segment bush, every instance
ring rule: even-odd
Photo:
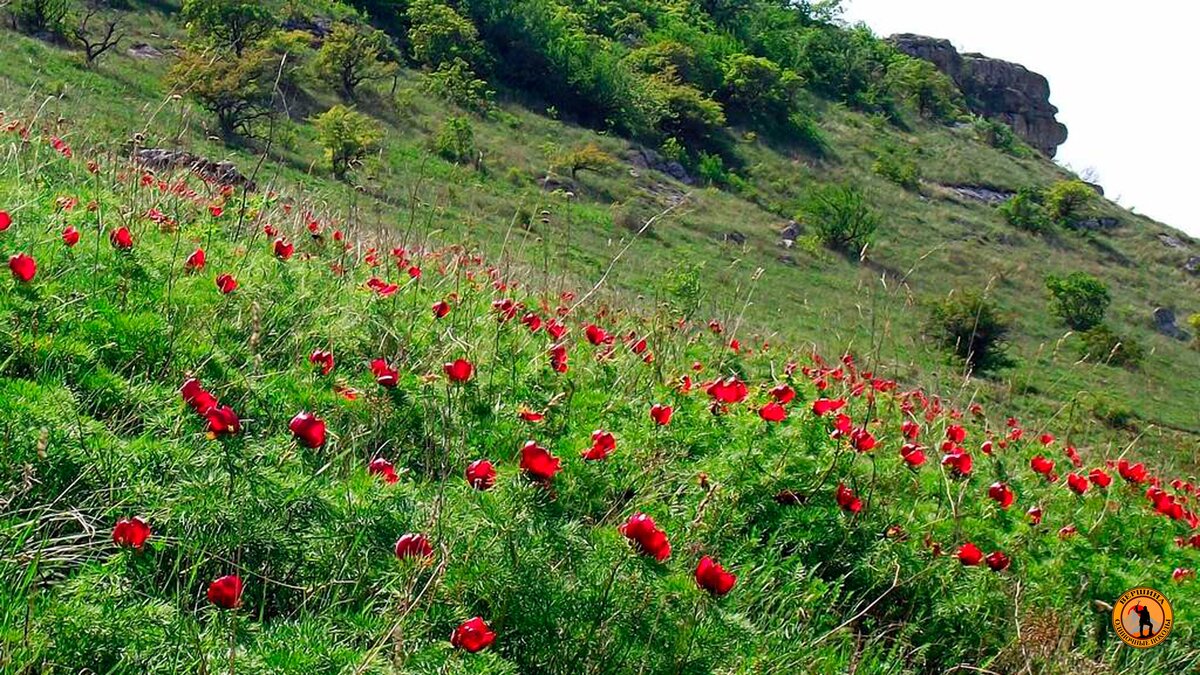
[[[973,124],[976,133],[983,142],[990,146],[1015,155],[1023,155],[1028,154],[1015,134],[1011,127],[1001,122],[981,117],[975,117]]]
[[[1090,408],[1094,417],[1109,427],[1115,429],[1133,429],[1137,416],[1132,408],[1124,402],[1107,396],[1098,394],[1093,397]]]
[[[1118,336],[1107,325],[1102,324],[1080,334],[1080,358],[1109,365],[1134,369],[1140,366],[1144,358],[1145,351],[1142,345],[1132,338]]]
[[[255,0],[184,0],[182,7],[182,16],[194,38],[199,38],[219,47],[231,49],[239,58],[256,43],[278,30],[279,20],[265,3]]]
[[[1186,322],[1194,331],[1194,336],[1193,347],[1200,350],[1200,312],[1189,316]]]
[[[1035,233],[1042,233],[1049,227],[1050,221],[1045,208],[1041,202],[1041,194],[1034,188],[1022,188],[998,208],[1008,223],[1024,230]]]
[[[326,150],[326,156],[336,177],[341,179],[353,165],[361,161],[366,154],[378,146],[381,136],[379,128],[371,118],[343,105],[337,105],[319,116],[314,121],[321,144]]]
[[[878,175],[909,190],[915,190],[919,185],[921,176],[911,150],[894,144],[888,144],[878,152],[872,170]]]
[[[1102,323],[1111,301],[1107,286],[1100,280],[1093,276],[1082,272],[1074,272],[1064,278],[1052,274],[1045,279],[1045,284],[1050,293],[1050,311],[1061,319],[1070,327],[1077,330],[1088,330]]]
[[[353,99],[358,86],[365,82],[390,77],[397,69],[397,57],[386,34],[376,29],[339,23],[334,26],[331,34],[326,38],[317,55],[316,66],[319,73],[337,82],[345,99]]]
[[[1011,365],[1011,360],[1006,353],[1006,339],[1011,329],[1010,322],[1002,316],[994,302],[977,293],[966,292],[954,294],[933,306],[927,332],[952,351],[978,373],[987,373]]]
[[[428,74],[425,81],[425,90],[459,107],[480,112],[488,112],[493,108],[495,92],[489,88],[487,82],[477,77],[466,62],[457,58],[452,61],[441,65],[437,70]]]
[[[947,121],[955,119],[962,114],[961,95],[953,81],[930,62],[905,55],[899,54],[888,65],[885,77],[885,85],[892,98],[907,105],[913,109],[923,118]]]
[[[12,16],[16,24],[24,31],[31,34],[43,34],[48,33],[56,35],[64,34],[67,18],[71,8],[71,0],[15,0],[10,10]]]
[[[806,196],[803,201],[798,219],[809,224],[818,240],[825,246],[849,254],[856,254],[869,244],[878,225],[878,219],[857,187],[849,185],[830,185],[817,188]]]
[[[274,84],[278,66],[278,55],[262,48],[245,51],[241,57],[213,58],[199,51],[187,50],[169,74],[168,80],[172,85],[187,91],[202,107],[216,116],[221,133],[227,138],[256,136],[258,123],[273,113]]]
[[[578,172],[586,170],[601,173],[605,172],[617,166],[618,162],[613,156],[603,150],[598,145],[590,142],[562,154],[556,159],[555,164],[568,170],[573,180],[577,177]]]
[[[1097,194],[1093,188],[1080,180],[1060,181],[1047,190],[1045,197],[1047,212],[1052,221],[1060,225],[1069,225],[1082,216],[1090,205],[1095,201]]]
[[[457,60],[462,60],[472,69],[480,69],[484,64],[484,50],[475,25],[448,5],[430,0],[414,0],[408,9],[407,14],[411,26],[408,32],[408,39],[414,60],[421,64],[435,69]]]
[[[478,158],[473,129],[467,118],[460,116],[452,116],[444,122],[434,140],[434,149],[437,154],[449,161],[461,163],[474,161]]]
[[[792,71],[782,69],[771,60],[746,54],[739,54],[729,58],[724,75],[724,94],[725,108],[731,118],[763,128],[769,131],[784,131],[797,104],[797,98],[803,87],[803,80]]]
[[[725,169],[723,160],[719,155],[700,152],[699,159],[696,171],[700,179],[705,183],[711,185],[722,185],[726,183],[728,179],[728,175]]]

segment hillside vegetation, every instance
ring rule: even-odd
[[[94,5],[16,0],[0,63],[0,250],[11,272],[0,285],[0,428],[7,449],[0,463],[0,661],[6,671],[181,672],[914,672],[964,665],[996,672],[1181,672],[1197,666],[1194,570],[1200,562],[1195,513],[1200,352],[1152,329],[1155,306],[1196,313],[1197,279],[1181,269],[1192,240],[1113,204],[991,123],[969,117],[947,79],[860,29],[840,25],[834,3],[682,2],[135,2]],[[1138,584],[1159,588],[1174,603],[1176,627],[1164,646],[1134,651],[1115,639],[1104,605]],[[232,161],[236,174],[152,162],[145,149]],[[963,186],[1013,195],[998,206],[969,196]],[[111,20],[120,44],[93,54]],[[1116,218],[1117,228],[1077,230],[1089,218]]]

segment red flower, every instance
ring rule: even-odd
[[[850,433],[850,442],[857,452],[869,452],[876,446],[877,442],[874,436],[864,428],[855,428]]]
[[[294,244],[290,243],[283,237],[279,237],[274,240],[273,245],[273,252],[276,258],[285,261],[289,260],[293,256],[295,248]]]
[[[984,557],[982,552],[977,546],[970,542],[967,542],[960,547],[957,553],[957,557],[963,566],[978,566]]]
[[[719,380],[711,384],[708,389],[708,394],[718,402],[724,404],[733,404],[738,403],[745,399],[748,393],[748,389],[744,383],[736,377],[732,376],[724,380]]]
[[[417,558],[424,558],[431,557],[433,553],[433,548],[424,534],[409,533],[400,537],[395,544],[394,551],[395,555],[398,559]]]
[[[497,473],[492,463],[488,460],[484,459],[480,459],[469,464],[465,472],[466,478],[469,484],[474,488],[478,490],[485,491],[490,489],[495,485]]]
[[[444,372],[452,383],[462,383],[471,379],[474,372],[474,367],[471,362],[463,358],[459,358],[452,362],[444,364]]]
[[[0,233],[9,229],[12,223],[12,219],[9,213],[0,209]]]
[[[962,444],[966,437],[966,432],[964,428],[958,425],[949,425],[946,430],[946,438],[954,444]]]
[[[955,448],[949,453],[944,455],[941,463],[945,467],[950,468],[957,476],[964,477],[970,475],[973,467],[973,460],[970,454],[959,448]]]
[[[914,440],[920,435],[920,425],[912,420],[906,419],[902,424],[901,430],[904,437],[910,440]]]
[[[326,440],[326,427],[325,422],[309,412],[303,411],[293,417],[289,424],[289,429],[300,443],[306,447],[315,449],[323,446]]]
[[[1070,472],[1067,477],[1067,484],[1070,489],[1078,495],[1083,495],[1087,490],[1089,486],[1088,480],[1074,472]]]
[[[370,368],[378,384],[388,389],[396,388],[398,382],[398,372],[394,369],[383,359],[373,359],[370,364]]]
[[[1008,568],[1010,564],[1010,560],[1007,555],[1000,551],[994,551],[986,556],[986,564],[994,571],[1002,571]]]
[[[1147,471],[1142,463],[1131,464],[1125,459],[1120,459],[1117,466],[1119,475],[1128,482],[1135,483],[1141,483],[1147,481]]]
[[[115,230],[111,231],[109,236],[112,246],[120,250],[130,250],[133,246],[133,239],[131,234],[127,227],[123,226]]]
[[[313,351],[309,358],[309,362],[315,366],[319,367],[320,372],[322,376],[327,376],[335,367],[334,359],[332,353],[328,351],[319,349]]]
[[[10,257],[8,265],[13,276],[17,281],[24,283],[28,283],[35,277],[37,270],[37,266],[35,260],[30,256],[24,253],[19,253]]]
[[[451,637],[451,645],[471,653],[476,653],[489,646],[494,642],[496,635],[488,626],[481,617],[475,617],[458,625]]]
[[[556,344],[550,348],[549,352],[550,358],[550,363],[553,370],[559,373],[565,373],[568,369],[568,354],[565,346],[561,344]]]
[[[1043,512],[1040,506],[1035,506],[1028,509],[1027,513],[1032,525],[1038,525],[1042,522]]]
[[[1180,567],[1175,569],[1172,574],[1172,577],[1175,582],[1181,582],[1185,580],[1195,578],[1196,574],[1194,570]]]
[[[902,459],[910,466],[914,468],[919,467],[925,463],[927,458],[921,446],[913,443],[909,443],[902,446],[900,451]]]
[[[780,384],[769,391],[771,397],[780,404],[786,405],[796,398],[796,392],[792,387],[786,384]]]
[[[714,562],[712,558],[706,555],[701,558],[695,571],[695,578],[697,583],[701,588],[718,597],[726,595],[732,588],[736,581],[736,576],[726,571],[721,565]]]
[[[821,398],[814,401],[812,408],[815,415],[819,416],[823,416],[831,412],[835,412],[841,409],[847,402],[843,399],[832,400],[824,398]]]
[[[1077,528],[1072,524],[1068,524],[1060,529],[1058,532],[1059,539],[1065,539],[1073,537],[1077,532]]]
[[[787,411],[780,403],[772,401],[763,406],[759,411],[759,416],[764,420],[768,422],[781,422],[787,418]]]
[[[612,342],[613,337],[604,330],[594,324],[588,324],[585,328],[585,333],[586,337],[591,344],[595,346]]]
[[[561,470],[561,460],[553,455],[534,441],[530,440],[522,447],[522,456],[519,467],[526,472],[532,479],[545,482],[550,480]]]
[[[531,423],[538,423],[544,420],[545,414],[530,409],[523,406],[518,410],[518,416],[524,421]]]
[[[432,312],[435,318],[443,318],[449,314],[451,310],[451,306],[445,301],[438,301],[432,305]]]
[[[81,236],[78,230],[74,226],[68,225],[63,231],[61,236],[62,240],[67,247],[70,248],[74,247],[79,241]]]
[[[1099,488],[1108,488],[1112,481],[1112,479],[1110,475],[1099,468],[1095,468],[1089,472],[1088,477],[1091,482]]]
[[[189,272],[196,272],[202,270],[206,263],[206,255],[203,249],[198,248],[185,259],[185,270]]]
[[[981,445],[980,449],[982,453],[989,456],[993,454],[993,443],[991,440],[987,440]]]
[[[238,283],[234,277],[227,273],[219,275],[216,279],[216,285],[219,291],[223,294],[228,294],[237,289]]]
[[[616,449],[616,441],[613,435],[607,431],[597,430],[592,433],[593,446],[587,450],[582,455],[585,460],[604,460]]]
[[[1037,473],[1048,476],[1054,471],[1054,462],[1041,455],[1037,455],[1031,459],[1030,465],[1032,470]]]
[[[369,463],[368,470],[369,475],[376,475],[382,477],[386,483],[391,484],[398,482],[398,476],[395,471],[394,464],[383,458],[376,458]]]
[[[546,327],[547,332],[553,340],[560,340],[566,331],[566,326],[554,319],[552,319],[547,322]]]
[[[183,384],[180,391],[181,397],[185,403],[189,406],[199,415],[205,415],[209,410],[217,405],[217,400],[207,391],[203,387],[197,378],[188,378]]]
[[[1015,500],[1015,493],[1007,483],[997,482],[991,485],[988,490],[989,497],[998,503],[1002,509],[1008,509]]]
[[[840,482],[835,493],[835,499],[840,508],[850,513],[855,514],[859,513],[863,508],[863,504],[860,498],[850,489]]]
[[[114,527],[112,534],[113,542],[119,546],[141,550],[152,532],[146,521],[139,517],[135,517],[119,520]]]
[[[664,426],[669,425],[673,412],[673,407],[660,404],[653,404],[650,409],[650,416],[658,426]]]
[[[228,610],[240,607],[243,588],[242,580],[236,575],[227,575],[214,580],[209,586],[207,592],[207,599],[219,608]]]
[[[1055,441],[1055,437],[1051,434],[1047,433],[1042,433],[1039,439],[1042,445],[1047,446],[1051,444]]]
[[[671,547],[664,532],[658,528],[651,517],[642,513],[635,513],[618,529],[622,534],[635,543],[642,554],[654,557],[659,563],[670,557]]]
[[[241,431],[240,421],[235,412],[228,406],[212,406],[204,415],[207,420],[209,428],[209,432],[216,436],[237,434]]]

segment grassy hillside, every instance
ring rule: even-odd
[[[128,43],[89,69],[72,49],[9,31],[0,61],[4,138],[0,206],[14,222],[0,237],[3,258],[23,253],[37,261],[34,279],[4,279],[0,413],[8,452],[3,463],[3,654],[5,670],[373,672],[665,672],[922,671],[966,663],[995,671],[1195,668],[1193,581],[1172,573],[1199,565],[1188,517],[1197,447],[1200,353],[1151,330],[1150,311],[1159,305],[1195,312],[1198,282],[1156,235],[1186,236],[1105,202],[1093,208],[1122,222],[1110,233],[1029,233],[1010,226],[993,206],[962,197],[945,186],[1047,187],[1069,176],[1044,158],[989,147],[972,125],[885,117],[823,95],[810,98],[825,148],[788,147],[740,125],[722,131],[731,173],[714,185],[687,185],[627,160],[645,138],[582,126],[523,89],[498,81],[498,105],[485,115],[461,110],[424,90],[429,75],[406,67],[355,97],[384,132],[378,151],[344,181],[335,180],[310,119],[340,101],[335,86],[309,75],[266,137],[253,142],[220,140],[213,119],[165,77],[187,38],[171,3],[131,3]],[[977,378],[924,333],[932,303],[957,292],[985,290],[1013,320],[1012,368]],[[1046,310],[1045,275],[1087,270],[1110,285],[1109,325],[1147,348],[1140,369],[1081,360],[1076,337]],[[805,242],[783,249],[778,233],[821,184],[858,185],[882,222],[862,261]],[[1118,645],[1097,605],[1140,583],[1163,589],[1175,604],[1177,630],[1165,646],[1141,653]],[[128,160],[135,147],[179,148],[236,164],[258,187],[225,191],[184,171],[147,172]],[[483,159],[451,163],[430,149],[450,116],[467,119]],[[179,388],[194,376],[241,420],[231,434],[180,402]],[[617,529],[637,512],[649,514],[671,541],[672,557],[656,563]],[[879,439],[875,450],[858,452],[832,418],[810,409],[816,398],[846,399],[847,423]],[[494,645],[472,656],[450,645],[451,630],[476,615],[497,633]],[[738,576],[723,599],[698,589],[692,571],[706,554]],[[523,471],[521,446],[530,438],[562,460],[562,473],[540,482]],[[559,157],[590,143],[618,160],[616,167],[570,176]],[[907,189],[877,174],[876,158],[901,147],[923,180]],[[204,597],[211,580],[237,573],[246,585],[238,611],[222,612]],[[1173,498],[1147,501],[1145,485],[1118,475],[1117,459],[1143,460]],[[973,466],[965,475],[940,461],[949,426],[964,425]],[[330,437],[320,448],[304,448],[288,425],[304,409],[326,420]],[[117,547],[109,536],[117,520],[141,515],[153,531],[144,548]],[[1001,572],[961,565],[955,553],[968,542],[1012,560]],[[929,461],[914,469],[902,458],[902,418],[916,421]],[[462,474],[475,459],[491,459],[500,472],[493,490],[474,491]],[[395,540],[410,531],[428,536],[433,555],[396,561]],[[583,461],[595,428],[614,433],[617,449],[607,460]],[[1107,472],[1115,483],[1074,495],[1067,474]],[[782,383],[798,392],[779,423],[764,408]],[[469,383],[449,383],[441,365],[462,357],[475,366]],[[529,312],[568,327],[559,339],[520,321]],[[994,481],[1012,485],[1017,503],[1003,510],[987,494]],[[396,387],[382,387],[368,364],[382,357],[396,372]],[[745,400],[718,401],[728,376],[749,384]],[[334,371],[322,377],[308,359],[315,349],[333,352]],[[134,237],[131,251],[115,249],[108,236],[123,225]],[[141,59],[124,52],[130,42],[147,42],[163,55]],[[394,466],[395,484],[367,469],[379,457]],[[278,235],[297,246],[287,262],[271,253]],[[673,406],[670,426],[653,424],[652,404]],[[1032,470],[1035,454],[1057,463],[1052,479]],[[584,334],[594,322],[614,337],[595,346]],[[558,373],[547,351],[560,344],[569,368]],[[206,266],[188,273],[184,259],[201,247]],[[60,240],[67,224],[82,234],[72,249]],[[234,275],[238,289],[220,293],[218,274]],[[523,302],[510,320],[493,304]],[[429,310],[439,300],[452,308],[441,320]],[[546,413],[543,422],[525,421],[520,409]],[[839,483],[863,500],[838,499]]]

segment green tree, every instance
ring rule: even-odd
[[[982,295],[972,292],[961,292],[953,295],[933,305],[926,331],[970,366],[975,372],[987,373],[1012,364],[1006,353],[1006,340],[1011,328],[1009,321],[1003,317],[994,302]]]
[[[1141,344],[1132,338],[1119,336],[1106,325],[1099,325],[1080,333],[1080,358],[1113,366],[1135,369],[1139,367],[1144,359],[1145,349]]]
[[[917,112],[921,117],[939,120],[951,120],[962,114],[961,95],[953,81],[930,62],[898,53],[887,66],[884,85],[895,100],[905,103]]]
[[[414,0],[409,7],[407,14],[410,24],[408,38],[414,60],[428,67],[435,68],[457,59],[462,59],[474,69],[480,69],[483,65],[484,50],[475,25],[448,5],[432,0]]]
[[[772,129],[777,129],[787,124],[788,119],[797,106],[796,100],[803,86],[803,80],[792,71],[782,69],[775,63],[765,58],[744,54],[738,54],[729,58],[724,75],[724,92],[725,108],[730,117]]]
[[[371,151],[377,147],[382,137],[379,127],[371,118],[343,105],[338,104],[313,120],[320,142],[324,148],[334,174],[338,179],[344,178],[349,169],[358,163]]]
[[[1042,203],[1042,194],[1034,188],[1021,188],[1017,193],[1000,205],[999,209],[1007,222],[1021,229],[1036,233],[1044,232],[1050,224],[1050,220],[1045,208]]]
[[[556,165],[564,167],[570,172],[572,179],[577,178],[578,172],[586,170],[598,173],[602,173],[611,169],[618,165],[617,160],[594,143],[591,142],[564,152],[555,159]]]
[[[48,33],[59,35],[64,33],[66,22],[72,6],[71,0],[15,0],[9,10],[17,26],[27,33],[36,34]]]
[[[1045,284],[1050,294],[1050,311],[1075,330],[1088,330],[1102,323],[1111,300],[1107,286],[1098,278],[1083,272],[1075,272],[1063,277],[1051,275],[1045,279]]]
[[[1097,194],[1093,188],[1080,180],[1067,180],[1055,183],[1046,193],[1045,202],[1049,216],[1056,223],[1060,225],[1068,225],[1080,217],[1091,204],[1096,200]]]
[[[182,15],[194,37],[205,39],[222,48],[228,48],[240,57],[256,43],[278,30],[279,20],[267,3],[256,0],[183,0]]]
[[[440,65],[436,70],[427,74],[424,85],[426,90],[462,108],[482,112],[490,111],[494,104],[495,92],[489,88],[487,82],[476,76],[467,63],[461,58],[456,58],[451,61]]]
[[[246,51],[241,58],[220,58],[198,51],[186,50],[168,76],[168,81],[177,87],[184,90],[204,108],[216,116],[220,130],[225,137],[254,137],[257,123],[273,113],[274,85],[281,57],[268,49],[253,49]]]
[[[811,226],[816,237],[824,246],[849,254],[856,254],[869,244],[878,225],[878,219],[862,192],[855,185],[836,185],[819,186],[804,198],[798,218]]]
[[[453,162],[460,163],[477,160],[477,152],[473,129],[468,119],[461,116],[453,116],[446,119],[434,140],[434,150],[443,158]]]
[[[338,22],[320,47],[315,63],[319,73],[336,81],[344,97],[353,100],[357,88],[365,82],[392,76],[397,69],[395,50],[386,34],[377,29]]]

